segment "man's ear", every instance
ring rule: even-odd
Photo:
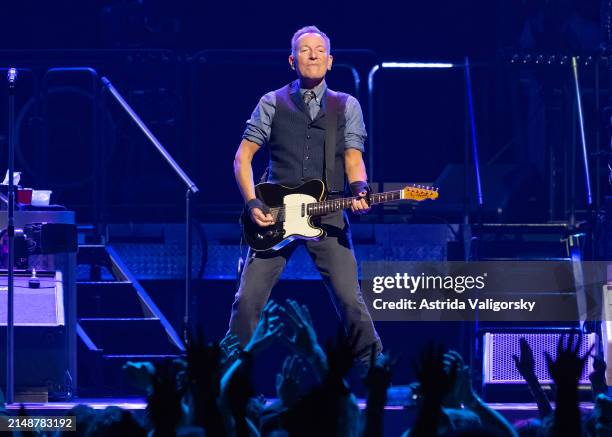
[[[295,70],[295,59],[292,53],[290,56],[289,54],[288,61],[291,69]]]
[[[328,62],[327,69],[328,71],[331,70],[333,62],[333,56],[331,55],[330,54],[328,58]]]

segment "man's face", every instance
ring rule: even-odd
[[[301,36],[297,41],[295,54],[289,55],[289,64],[297,71],[298,77],[315,81],[323,78],[328,70],[331,69],[333,58],[328,52],[325,40],[320,35],[313,33],[308,33]]]

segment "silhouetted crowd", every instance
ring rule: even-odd
[[[250,341],[242,349],[236,336],[230,333],[217,344],[207,344],[199,332],[191,336],[184,359],[154,364],[146,362],[129,363],[124,367],[132,381],[148,393],[145,423],[141,423],[128,411],[113,406],[98,412],[85,405],[76,406],[66,414],[76,417],[76,431],[56,434],[70,436],[205,436],[224,437],[286,436],[323,437],[327,436],[376,437],[384,435],[383,418],[387,395],[398,360],[386,352],[375,357],[375,345],[371,346],[370,352],[354,350],[361,334],[354,329],[339,329],[336,339],[324,348],[319,344],[308,309],[293,300],[289,300],[283,305],[270,301],[263,310],[260,320]],[[521,339],[520,356],[512,356],[538,406],[538,417],[511,424],[482,400],[473,389],[470,370],[459,353],[434,345],[427,347],[414,365],[417,379],[413,385],[418,411],[414,421],[402,435],[411,437],[454,436],[612,436],[612,399],[608,397],[605,375],[606,365],[601,357],[595,357],[590,377],[594,399],[594,409],[584,417],[579,408],[578,383],[589,354],[580,356],[581,334],[560,337],[555,358],[545,353],[546,364],[554,383],[554,409],[536,376],[533,352],[526,340]],[[286,358],[276,379],[277,401],[269,402],[255,395],[251,374],[257,360],[267,360],[265,350],[276,340],[285,342],[292,352]],[[368,391],[366,408],[361,411],[346,379],[348,372],[363,355],[370,357],[368,363],[360,362],[364,384]],[[301,382],[306,375],[316,382],[307,391]],[[25,435],[46,435],[42,433],[21,433]]]

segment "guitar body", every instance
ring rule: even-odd
[[[256,196],[271,208],[285,207],[283,220],[277,220],[273,225],[266,227],[261,227],[253,222],[247,209],[243,212],[241,220],[245,241],[253,250],[258,251],[278,250],[295,239],[318,240],[325,236],[324,230],[312,224],[312,217],[305,213],[307,204],[324,201],[327,194],[322,180],[312,180],[294,188],[289,188],[278,184],[266,183],[257,184],[255,188]]]
[[[294,188],[289,188],[278,184],[264,183],[256,185],[255,190],[257,198],[261,200],[270,208],[270,213],[276,221],[273,225],[266,227],[260,227],[251,220],[248,209],[242,214],[241,221],[244,239],[252,249],[259,252],[277,250],[296,239],[315,240],[323,238],[326,234],[323,229],[313,224],[313,218],[352,207],[352,203],[357,197],[338,198],[330,200],[325,200],[327,194],[324,183],[320,180],[312,180]],[[423,201],[428,199],[433,200],[438,199],[438,192],[436,188],[411,185],[400,190],[396,190],[379,193],[370,193],[369,201],[370,205],[388,202],[404,200]]]

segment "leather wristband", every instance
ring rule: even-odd
[[[249,200],[246,205],[250,212],[253,208],[257,208],[261,210],[264,214],[268,214],[270,210],[269,208],[264,202],[257,198],[256,198]]]
[[[360,193],[365,191],[366,193],[365,199],[367,204],[369,205],[370,203],[370,198],[371,188],[366,181],[356,181],[349,184],[349,189],[350,187],[351,193],[355,196],[359,196],[359,192]]]

